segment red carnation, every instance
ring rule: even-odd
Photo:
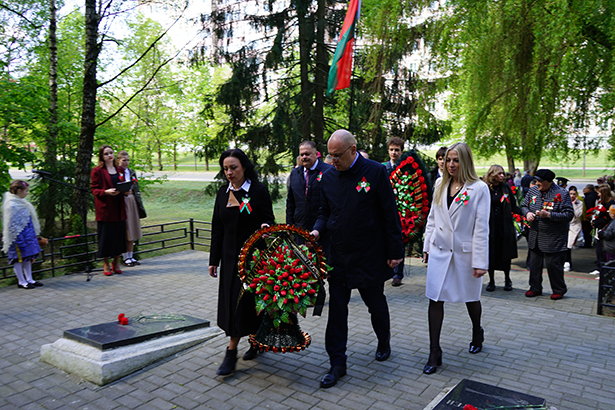
[[[274,291],[279,291],[280,289],[281,288],[277,285],[274,286]]]
[[[418,163],[414,162],[413,161],[412,166],[414,169],[418,169],[419,167]]]
[[[118,316],[118,321],[122,321],[120,320],[125,317],[125,314],[124,313],[120,313]]]
[[[120,324],[123,325],[128,325],[129,321],[127,317],[122,317],[120,320]]]

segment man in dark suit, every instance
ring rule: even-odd
[[[525,169],[521,182],[522,193],[523,197],[525,197],[530,188],[530,184],[534,178],[527,169],[526,171]]]
[[[335,385],[338,379],[346,374],[346,350],[348,335],[348,306],[352,288],[358,290],[371,315],[371,321],[378,340],[375,360],[386,361],[390,355],[390,322],[388,305],[384,293],[384,282],[392,276],[394,267],[400,263],[404,255],[400,221],[391,185],[384,166],[374,161],[365,159],[357,153],[355,137],[348,131],[338,130],[332,134],[328,142],[328,150],[333,160],[334,169],[322,174],[322,205],[312,234],[316,239],[327,233],[331,248],[328,257],[328,264],[333,267],[329,279],[329,313],[325,339],[327,352],[330,358],[331,368],[321,381],[321,387],[327,388]]]
[[[290,174],[290,180],[288,194],[286,204],[286,223],[298,226],[308,230],[312,229],[317,218],[321,200],[321,183],[323,173],[334,167],[324,163],[317,158],[317,148],[313,141],[304,141],[299,145],[299,150],[301,165],[292,170]]]
[[[567,291],[563,268],[567,251],[567,246],[569,223],[574,218],[574,209],[568,191],[553,183],[555,175],[551,170],[541,169],[534,174],[538,184],[530,189],[522,204],[523,213],[531,225],[528,242],[529,251],[530,289],[525,293],[525,297],[534,297],[542,295],[542,279],[543,261],[546,266],[553,293],[550,298],[554,300],[561,299]]]

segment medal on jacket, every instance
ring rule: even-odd
[[[363,177],[361,181],[358,184],[356,188],[358,193],[362,191],[360,190],[364,190],[365,193],[369,192],[370,188],[370,183],[366,181],[365,177]]]
[[[250,202],[250,198],[247,196],[242,199],[242,203],[240,208],[240,212],[243,212],[245,209],[248,214],[250,214],[252,210],[252,209],[249,203]]]
[[[321,171],[317,177],[317,181],[320,182],[322,178],[323,173]]]
[[[504,202],[505,199],[509,204],[510,201],[507,194],[505,194],[507,193],[503,194],[502,198],[501,196],[500,202]]]

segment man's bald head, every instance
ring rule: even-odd
[[[348,131],[344,129],[339,129],[333,133],[329,139],[329,142],[335,141],[344,145],[348,146],[352,145],[356,146],[357,142],[353,134]]]

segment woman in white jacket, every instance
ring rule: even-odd
[[[425,374],[432,374],[442,362],[442,351],[439,343],[444,313],[444,302],[465,302],[473,327],[469,352],[473,354],[480,352],[484,338],[480,322],[482,311],[480,300],[482,285],[482,276],[488,271],[489,257],[489,235],[490,195],[488,186],[477,177],[470,148],[466,143],[455,143],[446,153],[443,177],[436,182],[432,207],[430,211],[426,228],[424,246],[424,261],[428,263],[426,285],[426,296],[430,299],[428,312],[430,340],[430,352],[429,359],[423,370]]]

